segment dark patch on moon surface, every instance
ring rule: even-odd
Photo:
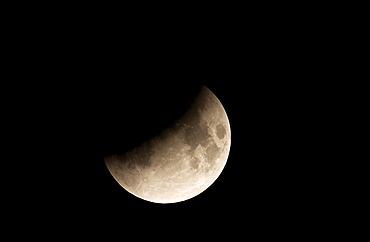
[[[192,149],[196,149],[196,148],[200,143],[202,146],[206,146],[208,139],[210,136],[208,133],[207,128],[202,126],[201,123],[202,121],[200,115],[197,113],[192,113],[192,114],[186,117],[185,118],[185,124],[189,125],[185,130],[185,143],[189,145]]]
[[[226,133],[226,131],[223,125],[222,124],[218,124],[220,125],[217,125],[216,129],[217,135],[219,139],[223,139]]]
[[[196,148],[199,144],[206,147],[207,141],[210,136],[207,131],[207,130],[202,128],[199,124],[196,125],[191,127],[186,130],[185,135],[185,141],[192,149],[196,149]]]
[[[200,161],[198,158],[194,157],[193,156],[190,162],[190,166],[194,169],[198,169]]]
[[[212,161],[212,163],[216,161],[214,160],[216,160],[218,156],[219,157],[220,150],[216,144],[216,143],[213,142],[206,150],[208,160],[207,158],[207,160],[210,164]]]

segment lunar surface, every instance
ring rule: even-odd
[[[145,200],[157,203],[173,203],[183,201],[198,195],[208,188],[218,177],[226,164],[231,144],[231,132],[228,117],[221,103],[217,98],[207,87],[203,86],[185,114],[171,126],[163,130],[160,134],[123,154],[115,154],[104,157],[105,163],[115,180],[126,190],[136,196]]]

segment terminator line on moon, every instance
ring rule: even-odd
[[[105,163],[115,180],[126,190],[136,196],[145,200],[157,203],[173,203],[183,201],[198,195],[208,188],[218,177],[226,164],[230,149],[231,141],[231,132],[228,117],[220,101],[207,87],[202,86],[197,96],[191,104],[186,113],[171,126],[162,131],[159,135],[143,143],[139,146],[123,154],[115,154],[104,157]]]

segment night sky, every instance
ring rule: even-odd
[[[169,224],[177,218],[192,219],[199,225],[223,216],[237,220],[252,218],[249,222],[263,223],[265,218],[276,221],[306,198],[299,192],[305,184],[298,182],[305,173],[308,151],[302,151],[305,146],[300,140],[313,129],[304,122],[309,118],[307,104],[307,90],[312,84],[302,66],[286,53],[278,41],[270,43],[271,36],[261,36],[256,29],[248,43],[241,38],[241,31],[237,30],[235,36],[228,35],[219,41],[211,41],[218,38],[205,38],[199,42],[194,39],[183,48],[180,42],[173,40],[157,45],[146,46],[144,42],[123,43],[113,37],[96,49],[94,44],[82,39],[74,41],[46,41],[44,55],[34,53],[27,56],[40,56],[40,61],[32,60],[35,68],[29,64],[27,69],[21,71],[27,75],[29,89],[22,85],[22,90],[29,98],[22,103],[26,111],[19,121],[28,120],[25,126],[30,134],[23,133],[21,137],[26,137],[36,148],[32,149],[35,155],[25,161],[27,167],[32,167],[31,179],[21,180],[32,191],[32,195],[24,195],[22,200],[33,199],[38,209],[30,209],[36,213],[49,205],[50,219],[67,218],[72,225],[86,224],[92,228],[102,227],[114,219],[122,222],[122,230],[128,224],[157,223],[155,218],[163,216]],[[157,204],[140,199],[129,193],[116,182],[105,165],[103,156],[130,149],[169,125],[185,111],[189,102],[200,85],[205,85],[216,95],[224,107],[229,119],[231,130],[231,145],[229,157],[223,172],[209,188],[194,198],[175,204]],[[186,229],[196,233],[197,225]],[[102,231],[110,231],[109,225]],[[220,221],[225,225],[231,221]],[[167,50],[166,54],[162,49],[163,45]]]

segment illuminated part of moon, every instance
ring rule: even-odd
[[[171,126],[162,131],[159,135],[143,143],[139,146],[121,155],[110,155],[105,158],[105,162],[111,174],[122,187],[134,195],[145,200],[158,203],[173,203],[183,201],[198,195],[208,188],[218,177],[226,164],[231,144],[231,133],[229,121],[225,111],[221,103],[217,98],[207,87],[203,86],[187,112]]]

